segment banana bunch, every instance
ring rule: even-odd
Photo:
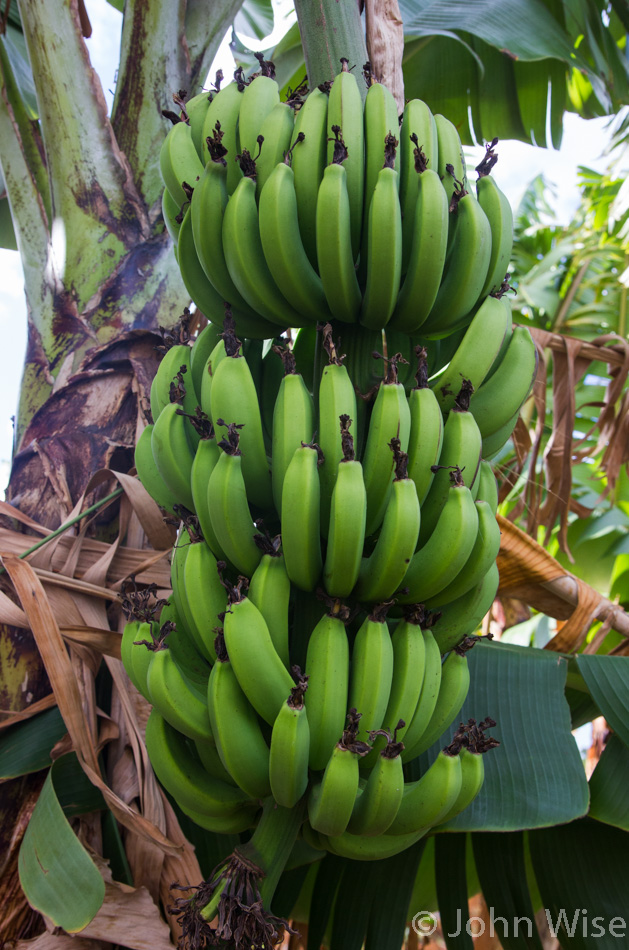
[[[230,305],[239,335],[265,339],[292,327],[309,327],[331,319],[377,331],[386,328],[436,341],[466,327],[487,295],[500,289],[510,262],[513,222],[508,201],[489,173],[497,159],[494,139],[478,169],[476,194],[467,181],[460,139],[454,125],[441,115],[434,116],[422,100],[410,100],[400,118],[391,92],[364,69],[368,88],[364,106],[357,80],[345,59],[333,83],[281,103],[271,64],[261,61],[262,70],[247,81],[239,69],[233,82],[182,104],[181,114],[167,113],[173,124],[160,151],[160,167],[164,186],[163,215],[177,248],[179,266],[190,296],[210,320],[221,324],[225,301]]]

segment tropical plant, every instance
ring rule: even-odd
[[[173,536],[127,474],[155,366],[158,322],[171,327],[189,301],[161,217],[157,154],[167,128],[159,109],[168,108],[172,91],[202,86],[220,40],[241,6],[240,1],[125,4],[121,59],[112,114],[108,118],[97,80],[89,67],[81,34],[89,28],[83,1],[10,3],[0,39],[0,160],[14,231],[23,261],[29,316],[29,345],[18,417],[18,440],[2,534],[10,583],[2,594],[3,706],[14,713],[4,723],[0,836],[5,939],[41,934],[42,918],[30,910],[19,887],[18,870],[32,906],[65,930],[137,948],[170,940],[155,903],[169,904],[169,883],[199,881],[238,841],[201,831],[171,805],[149,770],[141,741],[143,707],[130,698],[119,666],[118,589],[132,571],[164,590],[170,582],[162,557]],[[333,945],[400,946],[407,918],[437,901],[445,924],[454,924],[478,878],[488,901],[502,917],[531,916],[541,906],[611,918],[624,903],[619,883],[627,851],[628,816],[612,793],[628,770],[627,673],[618,660],[590,655],[568,658],[574,644],[565,638],[560,654],[483,644],[473,655],[474,688],[462,715],[484,718],[489,695],[503,745],[490,766],[484,795],[426,848],[421,842],[397,858],[365,866],[328,857],[316,865],[302,864],[281,880],[277,909],[300,920],[309,905],[311,944],[324,936],[337,892],[345,902],[370,904],[364,916],[334,913],[330,930]],[[469,104],[476,139],[513,135],[545,143],[549,78],[552,140],[558,143],[567,82],[570,106],[587,115],[609,112],[628,99],[624,44],[625,4],[526,1],[474,4],[404,3],[406,95],[422,95],[433,109],[453,116],[465,139]],[[335,6],[351,21],[356,5],[322,2],[298,5],[311,83],[333,77],[339,52],[363,53],[360,29],[337,34],[340,51],[327,60],[320,51],[334,35]],[[588,817],[588,788],[570,728],[600,710],[618,736],[598,768]],[[282,83],[295,87],[305,74],[297,29],[279,44],[275,56]],[[590,321],[597,308],[575,292],[560,320],[563,327],[580,300]],[[268,25],[270,3],[247,1],[245,14]],[[114,469],[126,500],[117,508],[118,491],[102,497]],[[476,866],[466,881],[464,856],[470,832]],[[573,285],[586,259],[574,257],[565,287]],[[8,244],[7,200],[1,199],[0,220]],[[323,9],[329,17],[327,31],[310,26]],[[72,537],[51,530],[83,523]],[[14,557],[36,548],[27,562]],[[98,505],[83,512],[84,497]],[[538,882],[529,892],[526,872]],[[580,616],[579,636],[590,618]],[[87,532],[85,515],[97,517]]]

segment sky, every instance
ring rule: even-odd
[[[578,204],[577,167],[582,164],[601,170],[607,166],[607,160],[601,156],[607,140],[604,119],[586,121],[567,113],[561,150],[548,150],[509,141],[499,142],[499,160],[492,174],[515,208],[528,184],[540,172],[556,187],[555,204],[558,223],[567,223]],[[16,412],[26,341],[26,312],[23,293],[23,279],[18,252],[0,250],[0,334],[4,344],[0,350],[0,498],[8,480],[13,434],[12,417]],[[112,102],[122,17],[106,0],[87,0],[86,4],[94,32],[87,44],[92,63],[99,75],[108,104]],[[272,0],[277,9],[275,34],[265,41],[264,47],[272,46],[285,31],[292,20],[287,18],[288,0]],[[218,67],[222,68],[227,77],[234,69],[226,35],[210,72],[212,77]],[[479,147],[468,152],[472,163],[477,164],[485,150]],[[241,37],[251,48],[260,48],[260,44]]]

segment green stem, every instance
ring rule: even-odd
[[[120,496],[123,492],[123,489],[119,487],[109,494],[69,521],[65,523],[29,548],[20,554],[18,558],[23,559],[66,531],[75,524],[99,509],[109,502]],[[0,567],[0,574],[5,572],[5,568]]]
[[[260,890],[264,908],[268,911],[279,880],[288,860],[305,816],[305,799],[290,809],[280,807],[271,797],[265,800],[261,818],[251,839],[240,850],[263,870],[265,875],[260,884]]]
[[[340,59],[345,57],[360,79],[360,73],[364,64],[368,58],[363,26],[356,0],[294,0],[305,55],[306,67],[310,88],[314,88],[324,82],[333,80],[340,71]],[[358,84],[364,99],[366,95],[366,86],[360,80]]]

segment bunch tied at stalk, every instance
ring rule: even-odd
[[[514,327],[506,295],[513,225],[508,204],[489,173],[496,159],[494,142],[486,149],[475,196],[467,183],[457,130],[418,99],[408,103],[399,122],[393,97],[369,75],[364,107],[356,79],[345,63],[334,82],[282,104],[270,65],[262,61],[261,73],[248,82],[239,71],[233,83],[185,103],[162,148],[163,209],[187,291],[211,322],[192,342],[185,319],[164,338],[164,354],[151,388],[152,417],[136,446],[136,468],[143,485],[180,527],[172,556],[172,597],[149,607],[145,592],[131,597],[121,653],[130,678],[152,705],[146,733],[147,748],[158,778],[188,816],[212,832],[236,833],[256,829],[235,863],[213,875],[194,913],[209,921],[235,877],[258,868],[265,907],[296,840],[349,859],[375,860],[395,855],[469,806],[483,784],[483,753],[498,743],[486,735],[494,720],[469,721],[451,733],[469,689],[468,651],[480,640],[476,632],[498,589],[497,488],[489,461],[509,439],[536,375],[536,351],[527,329]],[[419,778],[410,781],[406,766],[441,739],[445,746]],[[258,939],[269,939],[278,919],[272,918],[252,925]]]

